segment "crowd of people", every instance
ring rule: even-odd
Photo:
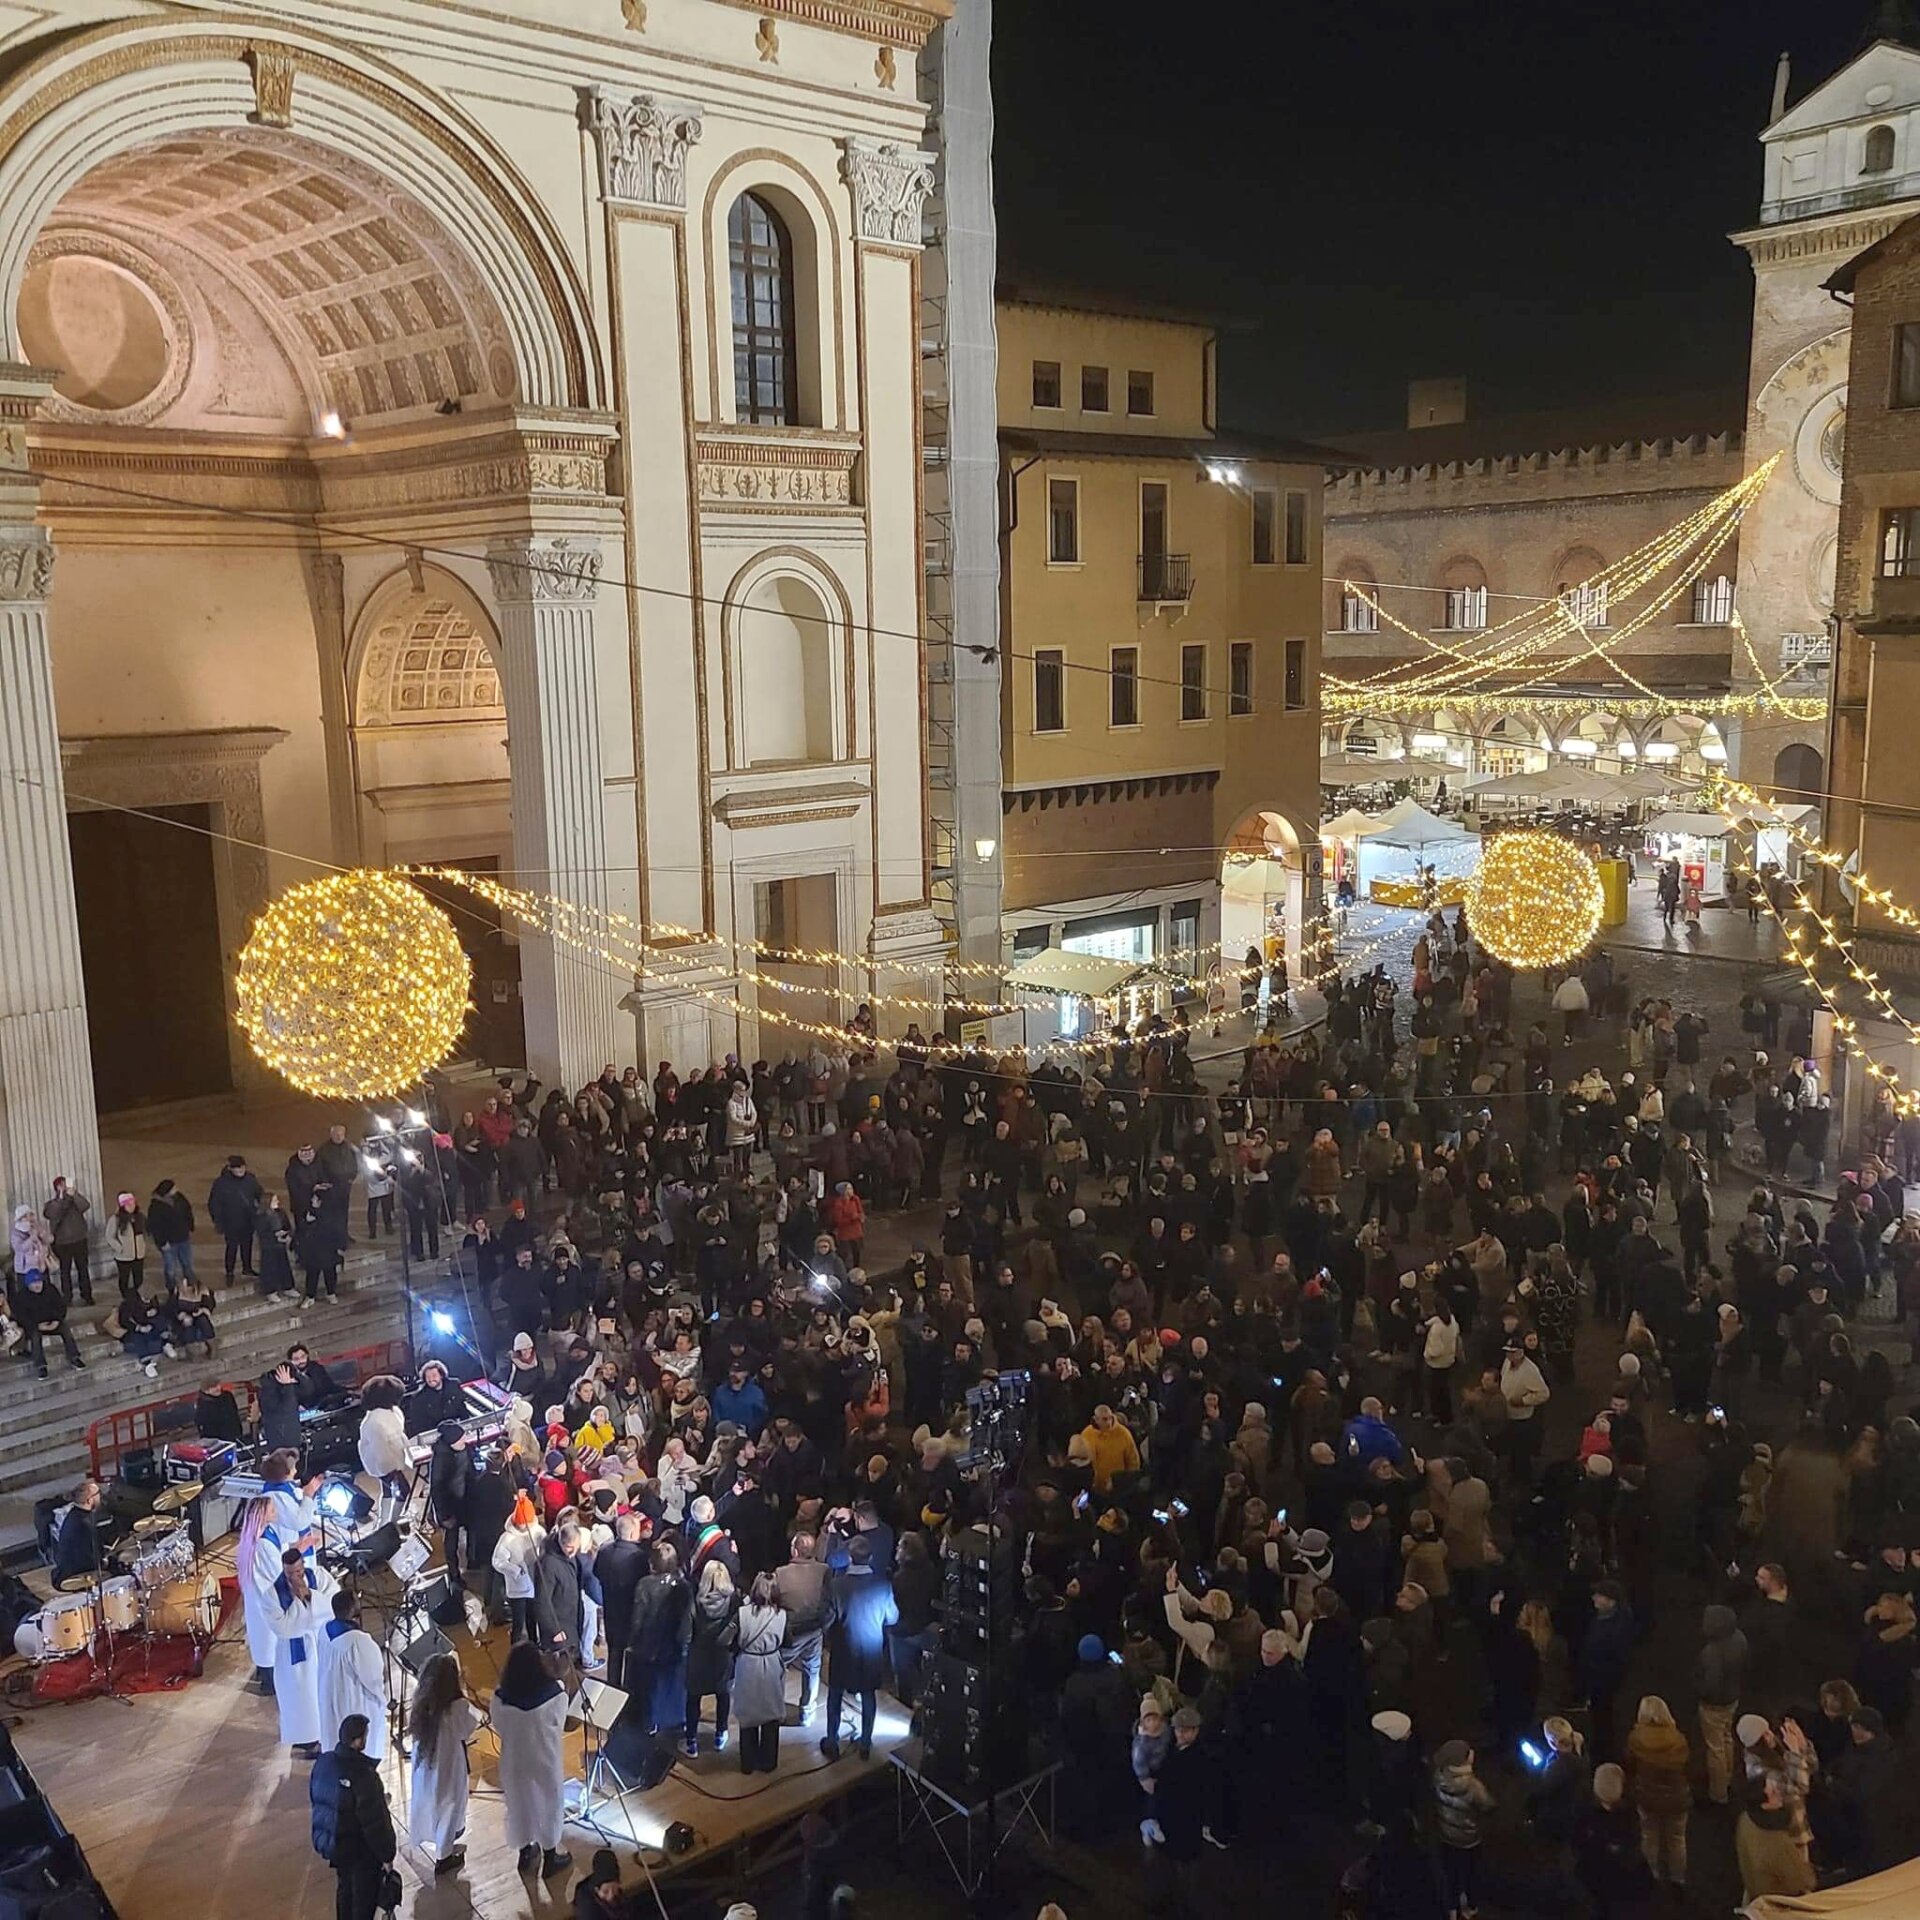
[[[999,1669],[1037,1743],[1061,1759],[1065,1824],[1082,1840],[1134,1839],[1181,1900],[1194,1900],[1211,1854],[1309,1827],[1348,1836],[1345,1894],[1357,1913],[1469,1919],[1486,1903],[1632,1917],[1691,1883],[1689,1841],[1711,1832],[1752,1896],[1875,1871],[1907,1852],[1906,1747],[1920,1582],[1920,1436],[1878,1328],[1920,1313],[1920,1236],[1892,1163],[1868,1155],[1818,1208],[1783,1185],[1794,1146],[1816,1180],[1833,1152],[1829,1100],[1796,1034],[1747,1032],[1713,1064],[1701,1014],[1632,992],[1604,952],[1535,993],[1436,913],[1397,980],[1383,967],[1329,984],[1324,1025],[1291,1038],[1263,1028],[1223,1086],[1206,1085],[1179,1015],[1085,1057],[1029,1063],[907,1036],[883,1055],[865,1024],[801,1059],[603,1076],[571,1099],[530,1082],[431,1118],[435,1157],[386,1167],[343,1134],[293,1156],[276,1197],[234,1161],[208,1197],[230,1272],[272,1291],[329,1291],[350,1232],[408,1232],[429,1260],[444,1233],[464,1341],[515,1399],[509,1446],[471,1447],[445,1364],[418,1385],[447,1397],[426,1475],[449,1570],[514,1641],[489,1718],[523,1756],[511,1836],[529,1870],[562,1864],[556,1700],[580,1671],[618,1683],[655,1739],[773,1769],[796,1722],[829,1754],[871,1750],[881,1687],[914,1710],[941,1630],[941,1559],[967,1534],[1006,1591]],[[290,1746],[334,1747],[326,1651],[354,1629],[311,1558],[305,1496],[287,1459],[242,1536],[250,1632]],[[413,1701],[413,1836],[445,1867],[461,1857],[468,1742],[482,1711],[456,1666],[425,1674]],[[968,1457],[968,1389],[1014,1368],[1031,1373],[1027,1447],[989,1514]],[[361,1458],[372,1480],[405,1483],[397,1389],[367,1396]],[[270,1377],[283,1410],[334,1390],[303,1347]],[[869,1221],[895,1212],[900,1258],[867,1259]]]

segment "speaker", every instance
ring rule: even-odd
[[[657,1786],[673,1766],[674,1752],[669,1741],[647,1732],[645,1708],[637,1698],[630,1698],[606,1736],[605,1752],[608,1762],[624,1781],[640,1791]]]
[[[406,1670],[417,1678],[429,1660],[443,1654],[453,1655],[455,1650],[451,1642],[435,1626],[427,1625],[411,1638],[401,1638],[409,1629],[403,1627],[390,1644],[395,1658]]]
[[[372,1571],[385,1567],[400,1549],[402,1537],[397,1523],[389,1522],[356,1540],[347,1551],[349,1562],[359,1571]]]
[[[1017,1677],[1004,1672],[995,1676],[990,1715],[987,1672],[981,1666],[942,1651],[929,1664],[921,1723],[923,1732],[923,1770],[930,1779],[965,1790],[1004,1785],[1019,1776],[1025,1760],[1025,1738]]]

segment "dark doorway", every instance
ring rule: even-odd
[[[226,1092],[232,1081],[209,806],[153,808],[144,816],[96,810],[68,815],[96,1102],[102,1112]]]
[[[496,1068],[525,1065],[526,1053],[519,945],[506,936],[500,911],[463,888],[415,874],[415,884],[447,911],[473,968],[473,1011],[460,1049]],[[496,857],[469,857],[439,863],[486,875],[496,874],[500,863]]]
[[[1780,750],[1775,759],[1772,783],[1780,796],[1792,802],[1819,805],[1822,800],[1824,762],[1821,753],[1809,743],[1795,742]]]

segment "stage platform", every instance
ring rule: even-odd
[[[311,1851],[306,1764],[279,1744],[275,1704],[246,1690],[251,1668],[237,1616],[208,1657],[204,1677],[176,1693],[43,1706],[28,1711],[14,1730],[17,1743],[125,1920],[259,1920],[331,1920],[335,1877]],[[670,1910],[708,1911],[715,1893],[797,1855],[799,1818],[869,1784],[884,1788],[889,1754],[907,1734],[905,1710],[883,1695],[872,1758],[862,1763],[850,1745],[830,1764],[817,1748],[824,1726],[785,1728],[778,1772],[747,1777],[739,1770],[737,1738],[725,1755],[712,1753],[709,1727],[698,1760],[681,1757],[661,1785],[630,1800],[632,1840],[655,1842],[673,1821],[687,1822],[697,1835],[693,1850],[670,1861],[648,1851]],[[436,1880],[429,1860],[406,1842],[407,1767],[390,1754],[383,1770],[402,1842],[403,1915],[423,1920],[524,1920],[527,1913],[565,1912],[574,1874],[543,1883],[520,1873],[502,1837],[494,1742],[484,1730],[472,1747],[474,1786],[464,1869]],[[503,1630],[476,1644],[463,1628],[451,1632],[475,1696],[484,1705],[508,1641]],[[633,1843],[619,1836],[617,1810],[601,1814],[630,1885],[640,1879]],[[569,1849],[580,1872],[605,1839],[577,1821],[568,1830]],[[584,1776],[582,1735],[571,1728],[567,1744],[570,1777]]]

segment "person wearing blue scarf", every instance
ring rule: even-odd
[[[337,1739],[340,1723],[351,1714],[363,1715],[370,1725],[364,1752],[377,1763],[385,1757],[389,1731],[389,1713],[383,1661],[376,1642],[360,1625],[356,1597],[342,1588],[332,1596],[331,1614],[318,1645],[318,1692],[322,1740]]]
[[[275,1636],[274,1687],[282,1740],[304,1758],[315,1758],[322,1748],[317,1647],[324,1623],[331,1615],[331,1603],[338,1584],[324,1567],[316,1565],[310,1570],[298,1545],[283,1549],[280,1574],[275,1580],[266,1606]]]

